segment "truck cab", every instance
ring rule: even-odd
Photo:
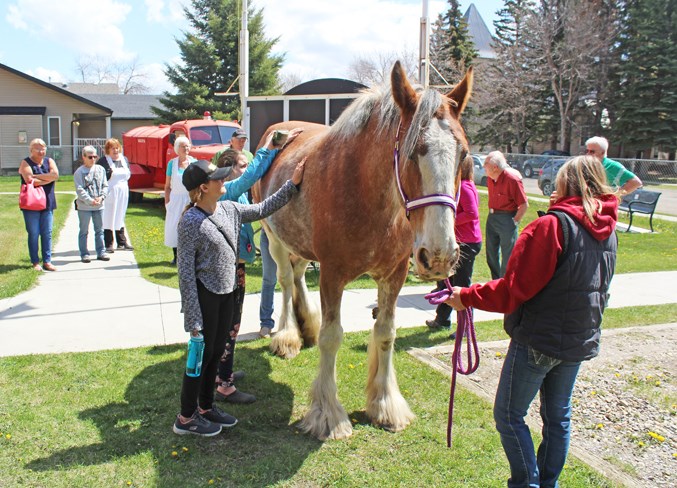
[[[234,131],[241,126],[236,122],[213,120],[206,111],[204,119],[177,121],[170,125],[148,126],[134,128],[123,134],[123,141],[124,153],[129,162],[131,174],[129,185],[130,191],[139,194],[137,198],[143,193],[163,193],[167,163],[178,155],[174,152],[174,142],[179,135],[188,137],[192,146],[190,154],[193,158],[210,160],[219,151],[227,147]]]

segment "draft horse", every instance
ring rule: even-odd
[[[320,355],[319,373],[312,386],[310,409],[301,423],[302,430],[320,439],[340,439],[352,435],[351,423],[338,398],[336,379],[336,360],[343,333],[340,318],[341,299],[345,284],[368,272],[378,284],[378,313],[368,348],[367,414],[375,425],[395,432],[403,429],[415,418],[398,387],[392,357],[396,333],[394,319],[397,296],[405,280],[413,250],[416,271],[423,279],[434,280],[449,276],[459,258],[459,247],[454,236],[456,168],[468,151],[468,143],[459,119],[471,94],[473,76],[471,69],[459,84],[445,96],[434,90],[414,89],[398,61],[391,70],[391,85],[365,91],[345,110],[332,127],[304,122],[287,122],[271,126],[261,140],[272,130],[302,127],[304,132],[280,153],[254,192],[257,199],[266,198],[290,177],[297,162],[307,156],[305,173],[299,194],[287,205],[264,222],[283,295],[279,332],[272,337],[271,350],[281,357],[291,358],[299,353],[302,343],[313,345],[319,341]],[[304,274],[310,260],[320,262],[321,328],[318,307],[308,297]]]

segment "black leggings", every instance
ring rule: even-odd
[[[234,370],[233,364],[234,358],[234,352],[241,321],[243,310],[243,303],[245,295],[245,282],[246,272],[245,263],[238,263],[236,274],[237,284],[238,288],[233,292],[234,298],[232,324],[226,337],[225,347],[218,368],[218,376],[224,386],[233,386],[233,381],[232,377]]]
[[[223,353],[229,328],[232,322],[234,298],[234,292],[223,295],[213,293],[206,289],[198,279],[197,284],[198,294],[203,321],[203,328],[202,332],[205,344],[201,375],[197,377],[191,377],[185,374],[184,370],[181,394],[181,415],[185,417],[191,417],[199,406],[205,410],[211,409],[214,397],[214,387],[219,361]]]
[[[475,257],[478,255],[481,249],[482,243],[459,243],[460,249],[460,255],[459,264],[454,275],[448,278],[452,286],[467,287],[471,285]],[[449,323],[452,309],[449,305],[442,303],[436,309],[436,322],[444,324]],[[445,289],[446,285],[444,281],[437,281],[437,288],[440,290]]]

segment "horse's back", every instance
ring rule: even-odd
[[[268,197],[280,188],[286,180],[290,179],[296,166],[303,158],[307,158],[301,190],[291,202],[266,220],[268,225],[282,242],[294,253],[311,260],[318,260],[312,247],[313,237],[313,216],[312,212],[314,197],[323,184],[321,170],[324,139],[329,129],[324,125],[306,122],[289,121],[270,126],[259,142],[259,147],[263,145],[268,134],[273,130],[288,130],[301,127],[304,131],[293,141],[287,145],[279,152],[269,170],[254,189],[254,197],[258,201]]]

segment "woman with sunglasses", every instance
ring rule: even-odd
[[[105,249],[103,226],[103,214],[104,202],[108,194],[108,184],[104,167],[95,164],[98,158],[96,149],[92,146],[85,146],[82,151],[82,157],[83,165],[78,168],[73,176],[77,197],[75,204],[79,219],[79,237],[78,241],[81,260],[84,263],[90,263],[91,261],[87,245],[88,232],[90,219],[93,223],[95,238],[95,248],[98,260],[109,261],[110,257],[106,254]]]

